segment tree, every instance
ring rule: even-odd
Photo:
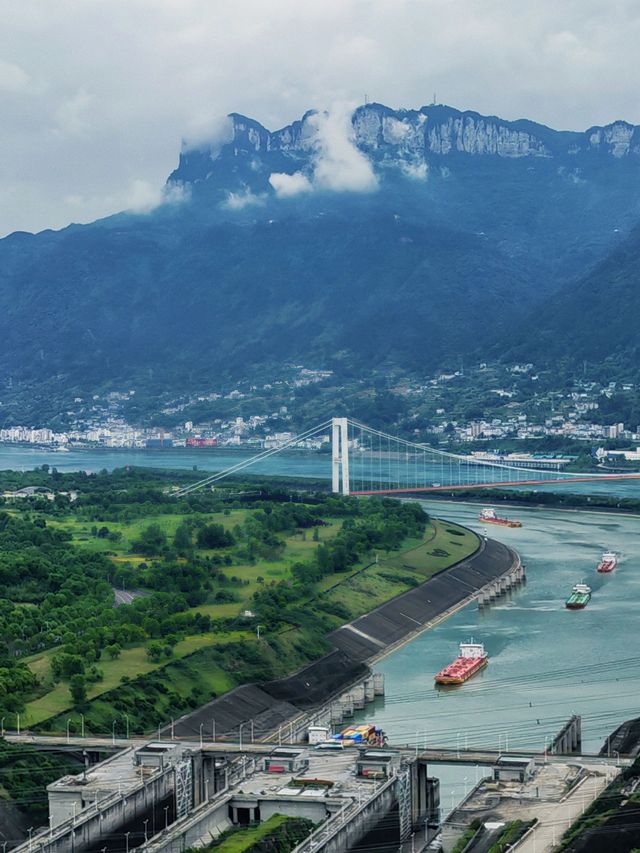
[[[173,544],[178,553],[183,553],[191,550],[193,546],[190,526],[185,521],[178,526],[174,535]]]
[[[159,554],[167,545],[167,540],[166,535],[160,526],[154,523],[149,525],[141,531],[139,539],[132,543],[132,550],[147,555]]]
[[[53,656],[51,664],[52,669],[52,673],[55,679],[65,678],[66,679],[73,677],[77,674],[81,675],[84,671],[85,664],[82,658],[78,655],[74,655],[63,652]]]
[[[153,642],[149,644],[146,654],[151,661],[158,662],[162,659],[164,651],[164,647],[161,643],[157,642]]]
[[[202,548],[217,548],[230,546],[234,544],[234,536],[229,532],[220,524],[210,524],[204,526],[198,531],[197,540],[198,546]]]
[[[122,651],[122,647],[118,643],[114,643],[107,646],[105,649],[106,654],[113,660],[117,659],[120,655]]]
[[[84,676],[79,674],[71,676],[70,683],[70,691],[72,700],[75,705],[83,704],[87,699],[86,682]]]

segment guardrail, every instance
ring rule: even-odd
[[[395,773],[387,781],[376,787],[366,801],[360,802],[355,799],[344,805],[342,809],[329,819],[320,827],[314,831],[291,852],[293,853],[315,853],[332,838],[339,833],[347,821],[354,818],[369,807],[372,801],[398,781]]]

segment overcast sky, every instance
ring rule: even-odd
[[[640,50],[640,1],[631,0],[533,0],[528,4],[510,0],[0,0],[0,234],[83,222],[154,199],[177,161],[182,137],[200,135],[230,110],[248,114],[273,129],[293,121],[309,108],[330,108],[335,103],[375,100],[393,107],[418,107],[431,101],[435,91],[438,102],[512,119],[526,117],[560,128],[577,130],[623,118],[640,125]]]

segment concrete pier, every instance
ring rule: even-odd
[[[519,559],[518,559],[508,572],[497,579],[491,582],[481,589],[478,595],[478,607],[483,608],[489,606],[498,599],[526,582],[526,573],[525,568]]]
[[[581,715],[573,715],[555,737],[551,745],[550,754],[567,755],[581,751]]]

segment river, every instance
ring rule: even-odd
[[[75,449],[60,453],[52,449],[4,444],[0,446],[0,470],[10,469],[24,471],[46,464],[61,471],[79,471],[95,472],[130,466],[194,471],[194,480],[199,479],[200,474],[219,472],[250,458],[254,451],[231,451],[225,448],[200,450],[187,448],[151,450]],[[253,465],[246,473],[304,478],[331,479],[331,458],[329,453],[283,451]],[[581,494],[606,494],[618,497],[640,497],[640,480],[581,482],[560,485],[552,483],[534,486],[536,491],[559,490]],[[352,466],[360,475],[378,478],[380,467],[377,459]],[[427,482],[436,482],[443,479],[439,466],[433,465],[427,472]],[[384,482],[386,477],[382,474],[379,482]]]
[[[640,521],[639,517],[517,507],[507,513],[524,521],[521,529],[490,527],[489,534],[518,550],[527,568],[527,585],[483,611],[474,602],[376,664],[375,670],[385,674],[386,694],[357,718],[382,726],[392,743],[451,748],[478,746],[542,750],[573,712],[582,715],[583,750],[598,752],[607,734],[623,721],[640,713],[640,664],[635,647],[640,621],[637,602],[640,598]],[[491,660],[485,670],[461,687],[435,689],[432,676],[456,656],[458,643],[471,638],[483,642]],[[476,779],[477,769],[433,766],[443,785],[443,806],[447,811]],[[482,532],[477,504],[423,502],[427,510]],[[589,606],[581,611],[567,611],[563,604],[573,584],[584,579],[594,590]],[[603,550],[614,549],[622,555],[615,573],[600,576],[594,571]]]

